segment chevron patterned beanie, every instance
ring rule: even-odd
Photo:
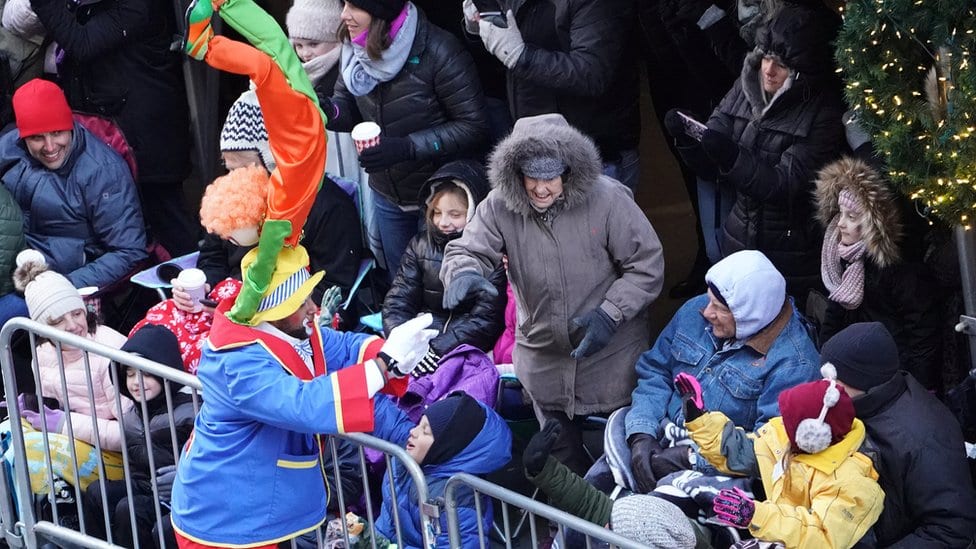
[[[270,144],[261,109],[254,90],[247,90],[239,96],[228,111],[227,117],[220,134],[220,151],[254,151],[258,152],[266,169],[270,172],[275,169],[276,163],[270,149]]]

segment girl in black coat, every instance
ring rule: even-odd
[[[820,334],[820,341],[826,341],[844,328],[856,322],[882,322],[897,343],[901,365],[929,389],[938,384],[941,357],[938,285],[924,264],[906,260],[902,248],[902,221],[896,196],[876,170],[863,161],[845,157],[824,167],[819,173],[816,186],[817,217],[826,230],[822,251],[822,278],[828,292],[828,303]]]
[[[466,343],[488,352],[494,345],[504,327],[504,310],[506,302],[506,278],[503,268],[496,269],[489,278],[498,291],[496,298],[469,300],[451,311],[442,307],[444,287],[439,276],[446,243],[460,237],[466,224],[473,216],[476,204],[486,195],[488,185],[484,168],[474,161],[456,161],[447,164],[433,175],[421,190],[421,199],[426,205],[426,230],[416,235],[407,246],[393,284],[384,301],[382,314],[385,333],[421,313],[430,312],[435,319],[431,327],[442,332],[431,341],[429,351],[415,372],[417,376],[432,373],[441,357],[461,344]]]

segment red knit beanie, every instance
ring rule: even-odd
[[[802,421],[807,419],[816,422],[825,404],[825,394],[832,385],[827,378],[799,385],[781,392],[778,398],[781,416],[790,442],[793,447],[809,453],[816,453],[839,441],[850,432],[855,416],[853,402],[843,389],[837,388],[838,393],[836,402],[828,407],[824,420],[830,431],[830,441],[825,440],[813,447],[805,440],[797,441],[797,431]]]
[[[73,122],[72,113],[62,90],[54,83],[38,78],[29,81],[16,90],[12,99],[12,104],[20,137],[25,138],[29,136],[58,131],[69,130],[73,129]]]

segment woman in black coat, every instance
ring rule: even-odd
[[[439,276],[445,248],[448,242],[461,236],[464,225],[473,217],[476,204],[487,195],[488,186],[484,167],[474,161],[454,161],[445,165],[428,180],[420,192],[426,207],[426,230],[416,235],[407,246],[394,281],[384,301],[382,314],[385,333],[424,312],[431,312],[434,318],[431,328],[440,330],[440,334],[431,340],[429,352],[418,368],[418,374],[430,373],[434,371],[440,358],[459,345],[466,343],[488,352],[495,344],[503,329],[507,279],[503,267],[496,269],[488,279],[498,291],[495,298],[464,301],[452,311],[442,306],[444,287]],[[440,209],[440,198],[447,192],[464,193],[467,207],[463,213],[458,211],[458,219],[452,223],[448,221],[438,223],[441,217],[451,213]],[[449,232],[444,232],[443,227],[449,227]]]
[[[372,121],[380,126],[382,133],[378,144],[361,152],[359,160],[369,175],[369,185],[376,193],[374,216],[378,227],[386,267],[391,277],[397,271],[404,248],[420,226],[423,216],[418,194],[425,181],[444,163],[453,159],[478,156],[487,144],[488,128],[483,95],[471,56],[454,36],[428,22],[425,15],[410,2],[402,0],[352,0],[345,3],[339,35],[344,39],[340,56],[340,72],[332,98],[319,97],[323,110],[329,119],[327,129],[335,131],[350,131],[359,121]]]

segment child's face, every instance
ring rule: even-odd
[[[467,208],[465,204],[456,194],[448,192],[442,194],[434,200],[432,211],[432,223],[442,234],[448,234],[462,231],[466,225],[467,221]]]
[[[417,426],[410,430],[409,437],[405,448],[407,452],[418,464],[422,464],[434,440],[426,414],[421,419]]]
[[[305,63],[317,57],[324,55],[339,45],[337,42],[322,42],[301,38],[291,38],[290,40],[300,60]]]
[[[862,239],[863,235],[862,224],[864,215],[858,210],[849,208],[844,204],[839,204],[839,218],[837,226],[840,234],[840,243],[846,245],[851,245],[856,243]]]
[[[138,402],[149,401],[159,396],[162,392],[162,385],[155,376],[144,373],[141,377],[141,383],[136,369],[128,367],[126,369],[126,385],[133,399]]]

